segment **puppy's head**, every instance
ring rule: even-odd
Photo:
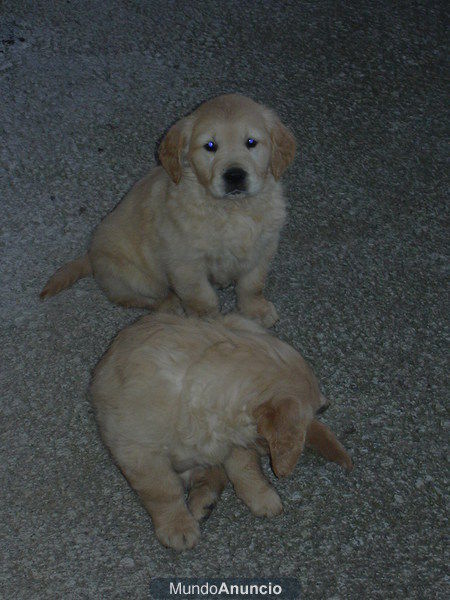
[[[258,433],[268,444],[272,467],[276,476],[280,478],[289,475],[293,470],[305,445],[307,430],[313,418],[313,408],[303,406],[301,402],[288,398],[280,400],[270,400],[257,407],[254,411],[254,416],[256,420]]]
[[[292,161],[295,153],[295,141],[292,135],[273,112],[245,97],[233,94],[218,97],[200,106],[193,114],[177,123],[171,128],[161,144],[159,156],[162,164],[174,182],[178,183],[183,175],[183,167],[190,167],[201,184],[216,198],[224,198],[257,194],[263,187],[269,173],[277,180]]]

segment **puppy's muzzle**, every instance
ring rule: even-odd
[[[241,168],[237,167],[233,167],[226,170],[223,174],[223,178],[225,186],[225,194],[238,194],[247,191],[247,172]]]

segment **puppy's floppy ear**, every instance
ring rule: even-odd
[[[277,116],[271,113],[271,123],[270,132],[272,151],[270,166],[275,180],[279,180],[283,173],[293,160],[295,155],[296,145],[295,139],[293,135],[281,122]]]
[[[188,136],[189,122],[187,118],[183,118],[172,126],[162,141],[159,150],[159,158],[162,165],[173,181],[178,184],[182,175],[182,155],[188,143]]]
[[[351,458],[342,445],[336,438],[331,430],[326,425],[314,419],[307,430],[306,444],[309,446],[314,448],[326,459],[337,463],[349,471],[353,469],[353,464]]]
[[[257,423],[257,433],[266,440],[269,446],[272,466],[275,475],[280,478],[289,475],[293,470],[304,447],[308,422],[301,419],[299,403],[291,399],[286,399],[279,401],[271,400],[257,407],[254,412]]]

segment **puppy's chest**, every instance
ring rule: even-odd
[[[256,263],[264,245],[266,238],[271,237],[263,217],[256,218],[240,215],[240,217],[217,220],[209,232],[207,243],[204,247],[205,256],[208,269],[213,279],[220,283],[226,284],[241,272],[249,269]]]

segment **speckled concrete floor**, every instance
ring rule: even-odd
[[[3,598],[145,598],[153,575],[294,575],[301,580],[305,598],[444,598],[445,454],[445,322],[444,301],[446,262],[444,189],[445,185],[445,14],[442,2],[211,1],[193,2],[119,0],[65,2],[5,0],[2,10],[0,69],[1,101],[1,282],[2,378],[1,593]],[[275,483],[286,506],[283,516],[271,521],[254,519],[229,489],[203,530],[201,542],[193,551],[179,555],[158,545],[150,521],[101,445],[86,395],[90,372],[115,333],[141,313],[112,306],[90,279],[44,304],[36,296],[47,277],[60,263],[79,254],[95,225],[154,162],[155,143],[169,124],[204,99],[235,90],[275,107],[297,136],[300,151],[284,182],[290,199],[289,218],[266,291],[279,310],[278,334],[295,345],[313,365],[333,406],[323,418],[337,431],[354,458],[355,469],[351,475],[307,452],[290,479]]]

